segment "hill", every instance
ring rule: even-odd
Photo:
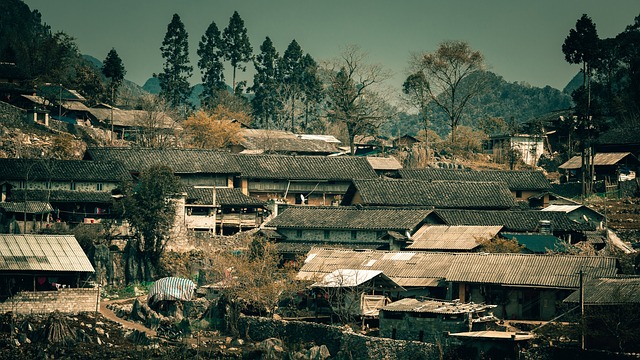
[[[122,85],[121,89],[121,93],[126,94],[128,98],[133,99],[138,98],[151,92],[142,87],[135,83],[125,78]],[[83,53],[82,57],[99,70],[102,68],[102,61],[90,55],[84,54]]]

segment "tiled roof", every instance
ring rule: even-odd
[[[243,129],[242,133],[243,139],[240,143],[246,150],[259,150],[265,153],[285,153],[330,154],[339,152],[335,143],[329,142],[319,139],[307,138],[303,138],[291,132],[257,129]]]
[[[551,189],[551,185],[542,172],[538,171],[513,171],[503,170],[481,171],[466,170],[446,169],[401,169],[400,174],[403,179],[410,179],[430,181],[434,180],[455,181],[490,182],[505,182],[510,190],[547,190]]]
[[[584,283],[584,303],[590,305],[613,305],[633,303],[637,304],[640,303],[640,276],[619,276],[617,277],[607,277],[591,279]],[[564,300],[564,302],[576,303],[580,303],[580,294],[577,290]]]
[[[308,156],[266,155],[235,155],[236,159],[241,169],[241,176],[245,178],[272,179],[301,180],[339,180],[368,179],[377,178],[378,176],[365,158],[357,157],[330,157]]]
[[[392,157],[376,157],[370,156],[366,158],[374,170],[397,170],[402,169],[402,165],[400,163],[396,158]]]
[[[0,159],[0,179],[13,180],[42,181],[88,181],[111,182],[120,182],[131,178],[129,174],[120,163],[109,161],[56,160],[28,159],[6,159]]]
[[[504,183],[478,182],[431,181],[383,179],[373,180],[354,180],[343,201],[344,205],[352,203],[350,194],[359,193],[362,205],[393,206],[429,206],[437,208],[482,209],[508,209],[516,206],[516,202],[510,191]]]
[[[299,279],[316,280],[338,269],[356,269],[379,270],[403,287],[424,286],[437,286],[440,281],[455,282],[497,284],[511,286],[519,286],[567,288],[577,288],[579,284],[578,273],[580,269],[589,269],[589,278],[615,275],[617,259],[611,257],[595,256],[508,254],[458,253],[414,252],[397,252],[366,250],[362,251],[314,248],[308,253],[304,264],[297,275]]]
[[[330,229],[353,230],[388,230],[413,231],[433,211],[421,209],[411,209],[377,208],[373,209],[349,207],[318,207],[299,206],[295,207],[289,207],[264,226],[282,229]]]
[[[85,191],[61,190],[26,190],[26,201],[33,201],[64,202],[73,202],[101,203],[104,204],[111,203],[113,199],[111,192]],[[11,190],[11,194],[8,200],[16,202],[25,200],[25,190],[19,189]]]
[[[532,210],[528,211],[488,211],[466,210],[439,209],[434,212],[443,220],[446,225],[464,225],[487,226],[504,226],[504,231],[523,232],[533,232],[538,230],[540,220],[551,220],[551,226],[554,231],[580,231],[593,229],[589,225],[577,223],[569,219],[566,213],[562,212],[544,212]]]
[[[491,305],[468,303],[463,303],[439,300],[420,300],[413,298],[405,298],[389,304],[381,309],[385,311],[402,312],[429,313],[438,314],[462,314],[479,312],[491,308],[495,307],[495,305]]]
[[[150,112],[142,110],[125,110],[114,108],[113,109],[107,108],[87,108],[86,110],[90,112],[90,114],[98,120],[107,124],[111,124],[111,120],[113,115],[113,125],[124,127],[139,127],[137,128],[151,127],[148,125],[152,122],[154,127],[165,129],[174,129],[178,130],[183,128],[178,123],[167,114],[163,112],[158,112],[153,115],[155,121],[150,121]]]
[[[0,271],[53,271],[76,272],[95,272],[89,260],[73,235],[12,235],[0,234]]]
[[[225,206],[262,207],[266,203],[256,198],[244,195],[240,189],[232,188],[216,188],[216,204]],[[185,189],[187,193],[187,200],[192,204],[211,205],[213,198],[213,190],[206,188],[195,188],[191,186],[187,186]]]
[[[21,202],[0,202],[0,208],[6,212],[11,213],[21,213],[36,214],[49,213],[54,211],[53,207],[47,202],[31,201]]]
[[[330,244],[315,242],[300,242],[287,240],[285,241],[279,241],[275,243],[276,250],[280,253],[284,253],[304,255],[308,253],[312,248],[321,247],[352,250],[357,249],[361,250],[363,249],[376,250],[385,247],[386,243],[340,243],[334,242]]]
[[[196,149],[183,149],[177,148],[165,149],[143,148],[88,148],[86,156],[94,160],[106,160],[119,161],[129,172],[140,172],[154,165],[165,165],[170,167],[176,174],[187,173],[235,174],[241,173],[234,156],[229,153],[214,150]]]
[[[579,270],[584,269],[590,269],[585,275],[589,278],[616,275],[616,265],[617,261],[614,257],[594,256],[553,255],[512,254],[456,254],[446,275],[446,281],[456,282],[494,284],[517,286],[533,286],[563,288],[579,288]]]
[[[478,240],[483,239],[490,239],[496,236],[501,230],[503,226],[457,226],[435,225],[423,225],[410,239],[414,242],[406,248],[409,250],[456,250],[461,251],[472,250],[480,245]]]
[[[618,152],[616,153],[597,153],[595,156],[593,161],[595,166],[599,166],[616,165],[620,161],[629,156],[634,162],[638,162],[637,158],[630,152]],[[577,169],[581,168],[581,156],[574,156],[566,162],[558,167],[564,169]]]

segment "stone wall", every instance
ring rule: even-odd
[[[10,298],[0,303],[0,313],[11,312],[22,314],[41,313],[49,313],[57,310],[63,313],[75,313],[96,311],[98,296],[98,288],[72,288],[53,291],[21,292]]]
[[[0,119],[4,125],[17,126],[19,127],[24,126],[27,120],[26,117],[26,111],[11,105],[4,102],[0,102]]]
[[[385,359],[389,360],[402,359],[422,359],[427,360],[440,358],[439,350],[435,344],[412,341],[394,340],[386,338],[376,338],[350,332],[345,332],[343,328],[328,325],[294,321],[283,321],[264,318],[248,317],[241,317],[238,328],[240,334],[246,334],[251,340],[262,341],[268,338],[278,338],[283,340],[286,344],[293,345],[313,342],[327,346],[332,358],[339,359],[365,360],[372,359]]]

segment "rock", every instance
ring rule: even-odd
[[[231,345],[234,346],[238,347],[239,346],[243,346],[245,343],[246,342],[242,339],[238,338],[232,341]]]
[[[98,345],[102,345],[103,343],[100,339],[99,337],[96,338],[96,342]]]
[[[319,346],[315,346],[309,349],[307,353],[307,358],[311,360],[324,360],[331,357],[331,355],[326,345],[323,345]]]
[[[105,333],[105,332],[102,328],[96,327],[95,330],[98,335],[104,335]]]
[[[15,345],[13,346],[17,347],[21,346],[21,344],[18,339],[15,339],[14,337],[12,345]]]
[[[230,337],[226,337],[225,340],[225,344],[229,345],[232,341],[233,339]]]

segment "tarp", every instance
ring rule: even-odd
[[[164,300],[176,300],[189,301],[192,299],[196,285],[193,281],[187,279],[175,277],[168,277],[157,280],[149,291],[147,298],[147,303],[152,304]]]

